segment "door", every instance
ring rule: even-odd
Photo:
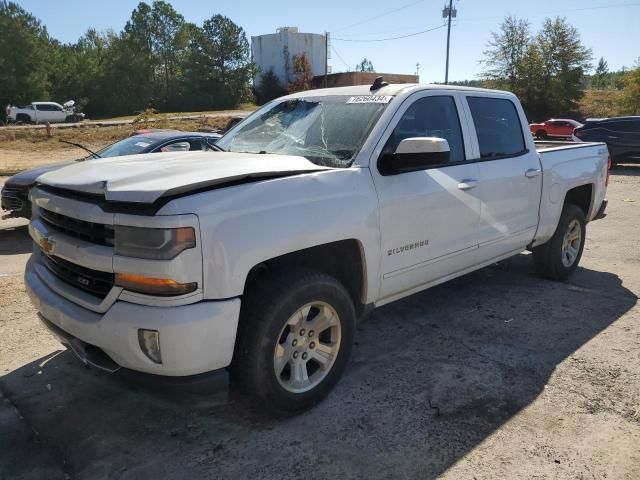
[[[555,135],[561,137],[571,137],[573,131],[574,125],[567,121],[557,121],[556,124]]]
[[[469,148],[469,133],[460,126],[467,123],[459,110],[460,100],[457,94],[440,95],[433,92],[421,92],[406,100],[397,112],[381,140],[382,149],[377,149],[370,165],[379,200],[382,255],[381,265],[382,277],[380,296],[382,300],[414,290],[472,265],[477,247],[477,231],[480,203],[477,193],[478,166],[474,163],[467,163],[466,152]],[[393,152],[402,139],[412,137],[439,137],[447,140],[450,148],[449,160],[444,163],[418,171],[385,176],[377,170],[377,160],[384,153]]]
[[[536,150],[529,150],[523,133],[527,125],[522,124],[521,118],[525,118],[523,113],[509,97],[477,96],[465,95],[473,126],[472,131],[476,133],[479,174],[479,185],[478,192],[481,203],[478,233],[480,261],[484,262],[526,248],[533,238],[537,227],[542,184],[541,165]]]
[[[55,122],[57,119],[56,107],[54,105],[46,104],[36,104],[37,115],[37,119],[38,123]]]

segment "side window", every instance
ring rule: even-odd
[[[487,159],[518,155],[526,151],[526,147],[519,117],[515,106],[510,100],[497,98],[481,97],[467,97],[468,102],[477,134],[481,159]]]
[[[206,150],[205,143],[205,139],[201,138],[197,138],[195,139],[191,139],[189,140],[190,146],[190,151],[197,151]]]
[[[636,120],[625,120],[617,123],[617,130],[624,132],[640,133],[640,121]]]
[[[404,113],[384,147],[382,153],[393,153],[403,139],[415,137],[434,137],[443,138],[448,141],[450,150],[449,162],[465,161],[465,157],[463,139],[457,110],[453,96],[430,96],[417,99]]]
[[[190,141],[182,140],[178,140],[161,147],[160,150],[162,152],[185,152],[190,150],[191,146]]]
[[[40,111],[48,111],[48,105],[37,104],[36,107],[37,110]]]

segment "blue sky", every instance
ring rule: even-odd
[[[291,0],[214,2],[210,0],[170,0],[171,5],[189,21],[199,24],[216,13],[226,15],[245,29],[248,36],[274,32],[279,26],[297,26],[301,31],[314,33],[331,32],[333,49],[330,64],[334,71],[344,71],[367,56],[378,72],[414,73],[419,61],[421,82],[443,81],[444,76],[446,27],[402,39],[377,42],[360,42],[344,40],[370,40],[406,35],[442,25],[442,10],[445,0],[398,0],[394,2],[378,0],[325,0],[318,2]],[[530,21],[535,32],[546,16],[563,16],[579,30],[583,43],[593,49],[594,63],[601,55],[607,60],[611,70],[633,66],[640,53],[640,1],[626,0],[539,0],[533,1],[475,0],[453,0],[459,16],[452,26],[450,72],[450,80],[475,79],[482,69],[479,63],[491,32],[497,30],[503,18],[510,14]],[[17,0],[19,4],[42,20],[52,36],[64,42],[73,42],[89,28],[121,30],[138,2],[134,0],[93,1],[89,0]]]

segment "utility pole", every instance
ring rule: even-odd
[[[418,61],[416,64],[416,76],[418,79],[418,83],[419,81],[419,72],[420,64]]]
[[[451,19],[456,17],[457,12],[452,6],[453,0],[449,0],[449,6],[443,9],[443,18],[447,18],[448,20],[447,38],[446,55],[445,85],[448,84],[449,60],[450,39],[451,23]]]
[[[325,62],[324,83],[324,88],[327,88],[328,84],[328,73],[329,43],[329,33],[325,31]]]

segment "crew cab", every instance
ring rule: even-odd
[[[8,121],[26,123],[52,123],[77,122],[84,119],[84,113],[76,112],[75,102],[71,100],[61,105],[55,102],[33,102],[28,105],[19,107],[13,106],[8,109]]]
[[[541,123],[533,123],[528,126],[532,134],[538,139],[543,140],[550,137],[557,138],[571,139],[573,134],[573,130],[583,125],[582,124],[572,119],[550,119]]]
[[[86,363],[111,371],[121,367],[158,375],[186,376],[228,368],[233,380],[262,406],[278,412],[296,412],[315,404],[332,389],[348,364],[357,319],[378,307],[530,249],[536,269],[549,279],[564,280],[576,269],[583,251],[587,223],[603,215],[608,174],[608,152],[604,143],[554,144],[537,150],[518,99],[511,93],[461,87],[430,85],[388,85],[379,79],[372,85],[305,91],[274,100],[244,119],[217,142],[218,152],[161,153],[80,163],[41,176],[31,193],[34,210],[29,229],[35,245],[25,273],[26,288],[45,325]]]

